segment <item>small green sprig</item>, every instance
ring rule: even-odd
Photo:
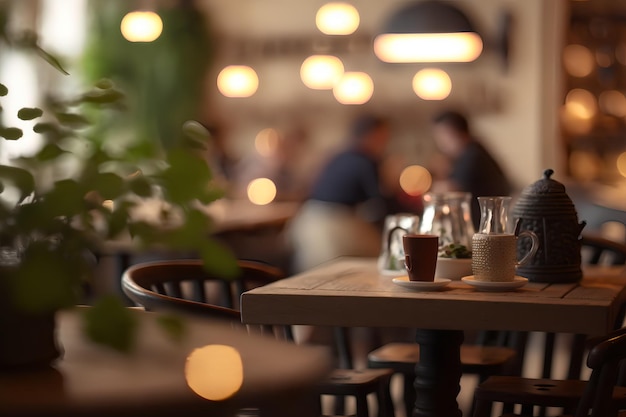
[[[438,256],[444,258],[467,259],[472,257],[472,253],[465,245],[457,244],[453,243],[445,246],[439,249],[439,253]]]

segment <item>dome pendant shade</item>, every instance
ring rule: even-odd
[[[432,0],[411,3],[395,12],[388,21],[382,33],[375,38],[374,45],[374,50],[379,59],[385,62],[397,63],[420,62],[470,62],[479,57],[483,49],[483,41],[465,14],[452,5],[444,2]]]

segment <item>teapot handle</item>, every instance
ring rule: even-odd
[[[387,238],[387,248],[390,248],[391,246],[392,237],[396,231],[401,230],[405,233],[403,234],[407,234],[410,232],[404,228],[400,226],[395,226],[395,227],[391,229],[388,233]]]

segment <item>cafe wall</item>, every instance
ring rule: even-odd
[[[567,16],[566,3],[562,0],[509,0],[455,1],[479,27],[486,44],[499,40],[504,13],[511,13],[509,58],[504,62],[500,54],[488,46],[476,62],[468,64],[383,64],[372,53],[371,39],[383,24],[384,18],[405,2],[398,0],[382,2],[366,1],[351,2],[359,11],[361,20],[359,28],[337,55],[342,59],[346,71],[363,71],[371,76],[375,92],[365,105],[342,105],[337,102],[330,91],[309,90],[299,78],[300,65],[307,56],[335,47],[316,29],[314,15],[324,1],[293,2],[288,0],[269,0],[262,2],[205,0],[202,4],[213,25],[218,51],[214,67],[207,79],[208,100],[204,115],[207,120],[213,120],[228,126],[229,145],[239,154],[253,153],[254,136],[263,128],[299,125],[308,129],[316,152],[322,156],[341,146],[350,118],[362,112],[382,113],[391,117],[396,127],[392,149],[405,155],[408,162],[426,164],[434,150],[427,122],[433,114],[444,108],[460,109],[471,116],[476,132],[499,159],[520,188],[537,179],[545,167],[553,167],[564,174],[557,120],[557,109],[561,92],[560,66],[563,26]],[[259,76],[259,89],[250,98],[227,98],[218,93],[215,83],[219,70],[231,64],[251,65]],[[411,80],[416,71],[428,67],[437,67],[446,71],[452,80],[452,92],[444,101],[427,101],[416,96],[411,87]],[[289,47],[286,39],[298,40],[300,48]]]

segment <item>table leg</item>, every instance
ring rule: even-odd
[[[413,417],[461,417],[462,413],[459,409],[456,398],[460,390],[461,367],[460,360],[460,346],[463,341],[463,332],[450,330],[433,330],[419,329],[416,334],[416,341],[420,346],[420,358],[416,368],[416,377],[415,381],[416,399],[415,407],[413,411]]]

